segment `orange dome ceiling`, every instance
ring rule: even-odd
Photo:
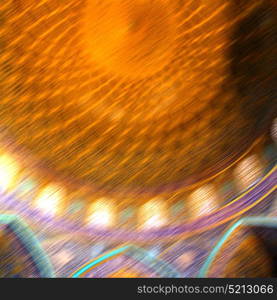
[[[272,114],[272,78],[276,72],[272,66],[273,48],[268,46],[271,41],[270,33],[275,25],[272,10],[267,9],[267,1],[251,1],[245,6],[236,1],[208,0],[174,1],[170,0],[122,0],[118,1],[76,0],[61,1],[7,0],[0,4],[3,18],[1,22],[1,77],[0,126],[5,128],[16,143],[39,159],[47,164],[47,168],[76,180],[101,186],[129,188],[137,187],[150,188],[164,186],[194,178],[202,178],[218,171],[224,164],[228,164],[249,147],[268,124],[267,120]],[[248,21],[255,18],[254,27]]]

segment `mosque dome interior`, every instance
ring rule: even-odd
[[[276,256],[272,251],[271,241],[277,241],[276,159],[277,93],[277,7],[273,0],[234,1],[220,0],[66,0],[7,0],[0,2],[0,277],[252,277],[277,277]],[[212,249],[236,223],[236,230],[214,257],[210,258]],[[102,263],[84,272],[89,261],[91,266],[96,258]],[[26,244],[32,244],[32,251],[26,252]],[[112,260],[104,260],[108,252]],[[253,261],[246,260],[253,255]]]

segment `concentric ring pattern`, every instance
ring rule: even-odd
[[[269,47],[275,37],[271,34],[276,22],[273,16],[274,10],[267,9],[267,1],[247,1],[242,6],[241,1],[199,0],[180,1],[158,0],[117,1],[73,0],[62,1],[54,0],[7,0],[0,3],[0,43],[1,51],[0,60],[1,92],[0,111],[1,125],[17,144],[45,163],[49,169],[79,181],[114,188],[137,188],[149,189],[161,186],[165,187],[177,182],[201,179],[227,165],[250,146],[267,125],[272,113],[272,78],[277,74],[272,65],[273,47]],[[255,27],[251,26],[253,17],[256,21]]]

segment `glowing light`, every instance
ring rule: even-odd
[[[191,216],[196,217],[207,214],[214,210],[218,205],[218,197],[217,192],[214,186],[210,184],[208,184],[199,188],[192,193],[189,198],[190,205],[189,205],[191,212]]]
[[[244,190],[251,186],[253,184],[260,178],[262,177],[262,167],[261,163],[259,159],[256,155],[253,155],[248,157],[241,161],[235,170],[234,174],[235,176],[236,184],[240,190]]]
[[[97,227],[106,228],[110,227],[114,222],[114,209],[113,209],[109,200],[105,198],[101,198],[91,205],[90,212],[88,219],[88,222],[89,226],[93,226]]]
[[[53,216],[54,215],[58,212],[60,204],[65,197],[65,193],[63,189],[57,186],[53,185],[49,185],[42,190],[36,200],[36,206],[45,213]]]
[[[165,226],[167,222],[167,208],[165,202],[160,199],[153,199],[148,202],[142,206],[140,210],[141,228],[144,229],[159,228]]]
[[[5,192],[13,186],[15,182],[16,177],[18,174],[19,170],[19,166],[15,160],[13,158],[6,154],[2,154],[1,156],[0,154],[0,191],[4,191]]]

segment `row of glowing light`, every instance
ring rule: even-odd
[[[60,204],[66,196],[65,190],[61,187],[55,184],[50,184],[43,187],[38,194],[35,200],[35,207],[42,211],[45,214],[51,216],[55,216],[59,211]],[[88,224],[92,226],[108,227],[114,224],[114,209],[109,200],[105,198],[100,198],[91,205],[87,219]],[[11,191],[15,186],[21,169],[17,161],[7,154],[0,154],[0,189],[1,193]],[[145,220],[144,227],[157,227],[165,225],[166,221],[165,212],[164,214],[165,208],[163,203],[158,203],[159,201],[155,200],[144,205],[141,215]]]
[[[140,228],[145,229],[166,226],[168,219],[166,200],[154,198],[142,206],[139,211]],[[66,192],[64,188],[54,184],[49,184],[41,189],[35,199],[35,207],[43,212],[43,213],[53,217],[60,211],[60,205],[66,197]],[[217,207],[219,202],[219,197],[213,185],[206,184],[193,192],[187,201],[189,204],[189,209],[192,209],[194,216],[197,216],[208,213]],[[110,199],[100,198],[91,204],[87,216],[86,222],[90,226],[105,228],[109,227],[116,223],[115,216],[115,208]],[[5,153],[0,155],[0,191],[7,192],[13,189],[17,182],[18,175],[21,169],[17,161],[11,156]],[[235,175],[238,179],[242,189],[244,189],[256,180],[261,174],[261,167],[256,156],[252,155],[241,162],[237,167],[235,171]]]

